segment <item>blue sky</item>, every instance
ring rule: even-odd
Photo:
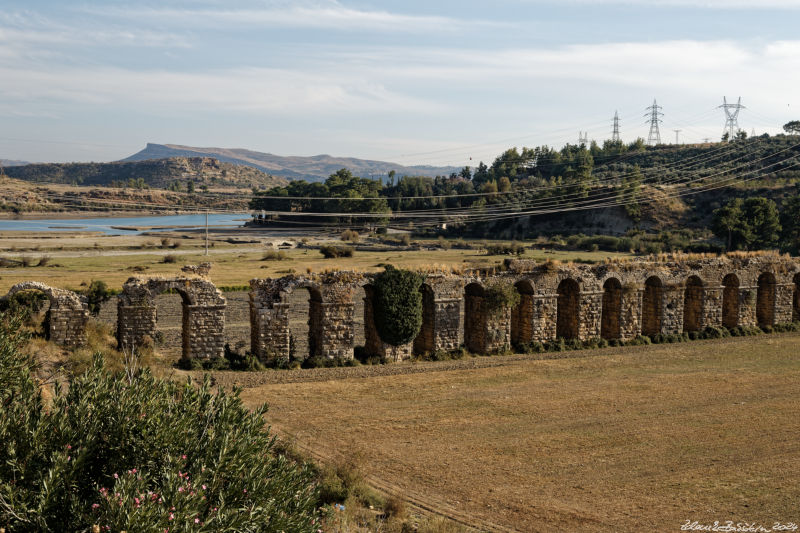
[[[681,143],[720,137],[724,123],[721,98],[743,98],[739,125],[749,133],[778,132],[783,123],[800,117],[800,40],[797,36],[800,0],[496,0],[492,2],[438,1],[187,1],[131,2],[6,0],[0,16],[0,158],[34,161],[106,161],[122,158],[143,148],[146,142],[245,148],[285,155],[327,154],[394,161],[403,164],[470,165],[491,160],[506,147],[576,142],[579,130],[600,141],[609,137],[614,110],[619,111],[623,141],[647,135],[644,110],[656,98],[663,109],[662,139],[672,143],[679,128]]]

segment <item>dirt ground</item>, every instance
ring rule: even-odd
[[[321,457],[359,454],[376,487],[400,494],[435,511],[488,530],[553,531],[679,531],[688,519],[705,524],[727,520],[765,524],[799,522],[800,474],[800,334],[789,334],[586,352],[590,357],[539,361],[520,356],[433,363],[414,374],[374,375],[372,367],[315,370],[307,382],[269,383],[282,372],[254,373],[254,381],[244,380],[243,398],[248,405],[270,404],[269,421],[278,432]],[[224,384],[233,373],[220,373],[217,381]]]

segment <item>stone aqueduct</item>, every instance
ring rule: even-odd
[[[800,320],[800,261],[775,255],[743,255],[668,261],[635,261],[585,265],[562,265],[521,260],[510,260],[504,272],[474,271],[463,275],[439,273],[427,275],[423,289],[423,324],[416,340],[394,350],[380,341],[373,322],[371,275],[344,271],[314,275],[250,280],[250,352],[262,359],[291,357],[292,347],[289,319],[290,295],[299,290],[309,291],[309,352],[305,357],[352,358],[355,350],[355,294],[364,294],[364,336],[366,353],[404,358],[412,354],[456,349],[463,344],[472,353],[492,353],[510,345],[557,339],[630,339],[638,336],[698,331],[710,326],[767,326]],[[183,358],[212,358],[224,355],[225,297],[205,276],[187,275],[168,279],[135,277],[128,280],[118,298],[117,337],[121,349],[139,346],[155,335],[157,318],[156,295],[171,289],[180,294],[183,302],[182,347]],[[66,345],[82,344],[88,314],[78,295],[31,281],[14,286],[6,298],[21,290],[39,289],[50,298],[49,338]],[[486,284],[498,279],[513,283],[522,298],[516,307],[493,313],[487,312],[484,302]]]

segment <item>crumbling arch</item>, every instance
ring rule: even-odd
[[[86,325],[89,315],[88,310],[78,295],[71,291],[51,287],[39,282],[28,281],[15,284],[2,299],[6,301],[22,291],[38,291],[42,293],[48,298],[50,306],[47,312],[45,335],[47,339],[65,346],[79,346],[86,343]]]
[[[474,353],[483,353],[486,345],[487,315],[484,303],[485,293],[484,287],[476,281],[467,285],[464,290],[465,305],[464,306],[464,342],[467,350]]]
[[[800,272],[794,276],[793,283],[794,281],[793,302],[793,321],[800,321]]]
[[[702,326],[703,314],[703,309],[705,294],[705,289],[702,281],[697,275],[692,275],[687,280],[685,285],[684,296],[683,328],[684,332],[694,332],[700,330]]]
[[[756,315],[758,327],[769,327],[774,325],[775,319],[776,287],[775,275],[769,272],[764,272],[758,278],[756,306]]]
[[[558,297],[557,304],[557,336],[566,339],[577,339],[579,335],[580,311],[580,286],[576,280],[568,278],[561,281],[557,290]]]
[[[529,343],[533,340],[533,325],[534,287],[530,280],[525,279],[516,282],[514,286],[520,295],[520,300],[519,304],[513,307],[511,313],[511,339],[512,345],[519,345]]]
[[[620,280],[612,277],[607,279],[603,285],[603,293],[601,313],[601,338],[609,340],[621,338],[622,287]]]
[[[723,292],[722,315],[722,323],[724,327],[731,329],[738,327],[739,325],[740,308],[739,279],[737,275],[732,273],[727,275],[723,278]]]
[[[657,276],[650,276],[645,282],[644,291],[642,299],[642,334],[648,336],[652,336],[662,333],[663,311],[664,287],[662,280]]]
[[[224,353],[225,335],[224,329],[226,300],[212,282],[204,278],[185,277],[167,278],[129,278],[123,286],[122,292],[118,298],[117,331],[118,344],[122,351],[142,346],[148,337],[153,338],[156,332],[158,313],[155,299],[158,294],[172,290],[179,294],[182,300],[182,355],[183,359],[222,357]]]

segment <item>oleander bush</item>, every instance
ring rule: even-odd
[[[52,402],[45,403],[33,370],[33,360],[19,349],[25,341],[18,317],[5,313],[0,319],[0,527],[9,532],[58,531],[156,531],[160,532],[263,531],[312,532],[318,530],[318,494],[311,466],[298,464],[273,451],[274,438],[264,425],[265,406],[250,412],[242,404],[237,392],[214,391],[208,377],[198,386],[153,378],[148,370],[137,370],[130,363],[124,372],[112,373],[105,369],[102,356],[96,354],[90,368],[71,383],[67,392],[56,387]]]

